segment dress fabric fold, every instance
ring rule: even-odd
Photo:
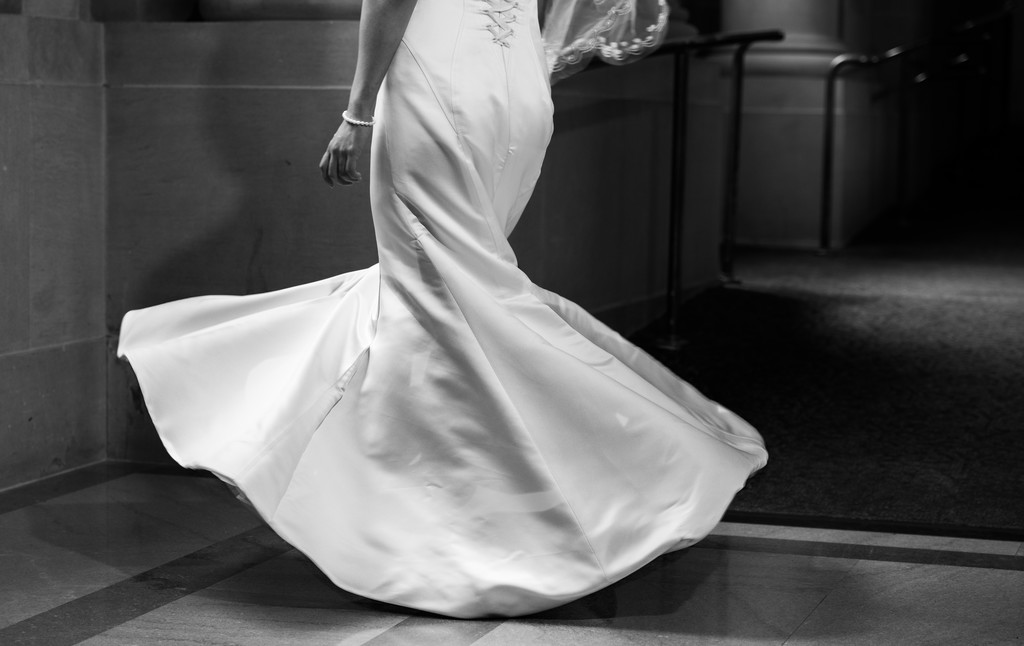
[[[122,326],[119,351],[133,365],[155,425],[170,455],[186,467],[209,470],[241,492],[276,532],[307,556],[340,587],[372,599],[456,617],[517,616],[551,608],[605,587],[667,552],[693,544],[711,531],[748,477],[768,460],[761,437],[747,422],[710,400],[572,302],[534,285],[518,267],[507,239],[532,193],[551,134],[552,108],[545,53],[533,2],[420,0],[379,94],[370,177],[379,264],[307,285],[257,295],[196,297],[127,313]]]

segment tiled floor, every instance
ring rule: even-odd
[[[214,479],[105,467],[0,495],[0,644],[89,645],[161,644],[458,645],[763,644],[1024,644],[1024,547],[1018,542],[724,523],[698,546],[663,557],[621,583],[567,606],[523,619],[467,621],[419,615],[356,597],[335,588],[303,557],[281,541]]]

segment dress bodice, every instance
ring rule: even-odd
[[[543,48],[535,0],[418,0],[404,39],[416,49],[427,47],[452,48],[470,43],[485,43],[506,49],[517,47],[527,47],[542,52]]]

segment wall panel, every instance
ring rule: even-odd
[[[30,203],[31,207],[31,339],[34,347],[104,336],[104,265],[105,261],[103,184],[102,89],[98,87],[41,85],[32,88],[31,115],[32,147]]]
[[[29,335],[29,259],[30,221],[28,208],[29,193],[21,188],[31,184],[30,165],[24,161],[31,158],[31,87],[24,85],[2,85],[0,89],[0,159],[0,232],[0,262],[3,270],[0,274],[0,353],[28,349]]]
[[[0,489],[56,473],[65,469],[102,460],[106,455],[105,341],[103,338],[16,353],[0,355],[0,435],[4,448],[0,472]]]
[[[29,2],[24,7],[26,15],[0,15],[0,229],[0,387],[0,481],[0,489],[102,459],[106,456],[104,285],[105,244],[102,58],[102,26],[72,20],[79,4]]]

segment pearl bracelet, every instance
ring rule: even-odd
[[[346,122],[352,125],[362,127],[370,127],[374,126],[376,122],[375,118],[371,116],[370,120],[366,121],[356,119],[350,116],[346,109],[342,114],[342,119]]]

